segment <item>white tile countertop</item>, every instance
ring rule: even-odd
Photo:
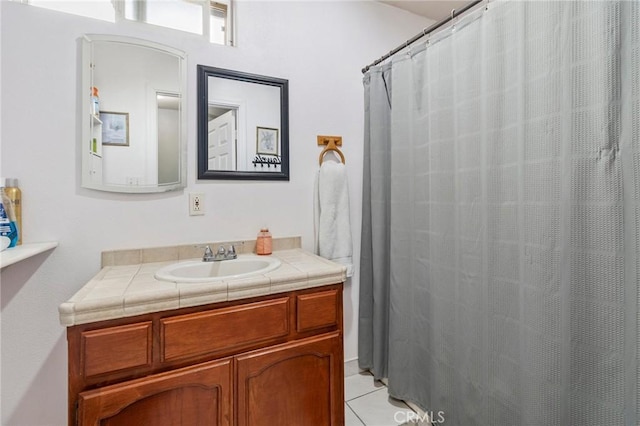
[[[245,278],[205,283],[178,283],[156,280],[153,274],[159,269],[178,260],[171,260],[143,263],[105,266],[105,253],[103,253],[103,268],[71,298],[59,306],[60,323],[64,326],[68,326],[187,307],[260,296],[344,282],[347,268],[298,248],[284,250],[274,251],[271,256],[277,257],[282,262],[281,266],[270,272]]]

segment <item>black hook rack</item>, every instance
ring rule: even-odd
[[[254,167],[260,166],[262,169],[266,164],[269,169],[273,164],[274,168],[280,165],[282,161],[280,156],[266,156],[258,154],[255,157],[253,161]]]

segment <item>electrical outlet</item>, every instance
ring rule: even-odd
[[[204,215],[205,213],[204,199],[205,195],[202,193],[189,193],[189,213],[191,216],[196,215]]]

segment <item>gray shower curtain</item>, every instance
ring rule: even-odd
[[[391,126],[391,68],[387,66],[373,69],[364,76],[365,104],[365,139],[363,172],[366,180],[363,186],[363,204],[360,273],[362,283],[367,285],[360,285],[359,332],[358,358],[360,367],[371,371],[379,379],[387,377],[389,326],[388,313],[390,261],[387,248],[390,244],[390,205],[389,201],[391,182],[390,170]]]
[[[365,149],[359,337],[359,365],[388,380],[390,393],[435,413],[442,411],[447,425],[638,425],[640,417],[639,332],[640,220],[640,4],[636,1],[498,1],[457,21],[453,28],[441,32],[382,67],[373,67],[365,76]]]

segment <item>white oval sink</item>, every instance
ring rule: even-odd
[[[235,259],[211,262],[204,262],[200,260],[187,261],[175,263],[164,267],[155,272],[155,279],[173,282],[190,283],[197,283],[240,278],[261,274],[271,271],[279,267],[282,263],[279,259],[272,257],[259,256],[250,254],[244,254]]]

